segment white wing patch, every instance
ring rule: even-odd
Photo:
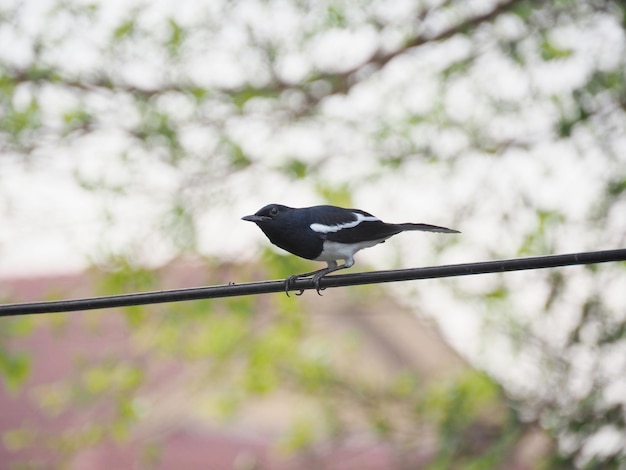
[[[356,220],[348,222],[342,224],[330,225],[326,225],[318,223],[314,223],[309,226],[314,231],[318,233],[325,233],[336,232],[345,229],[353,228],[360,224],[361,222],[366,221],[379,221],[378,217],[370,216],[366,216],[356,212],[352,212],[356,216]]]

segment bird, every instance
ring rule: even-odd
[[[446,233],[460,233],[459,231],[439,226],[421,223],[386,223],[366,211],[329,205],[318,205],[309,207],[295,208],[279,204],[270,204],[263,207],[253,214],[244,216],[241,220],[253,222],[263,231],[271,243],[295,255],[305,259],[326,262],[328,267],[311,272],[293,275],[285,280],[285,291],[288,296],[293,283],[298,279],[312,277],[312,283],[320,296],[320,280],[329,273],[352,267],[355,263],[354,256],[358,251],[385,242],[388,238],[405,231],[420,231]],[[340,259],[344,264],[337,264]],[[302,295],[301,289],[297,295]]]

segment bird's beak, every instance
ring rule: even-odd
[[[256,222],[260,222],[270,220],[270,218],[266,216],[252,215],[249,215],[242,217],[242,220],[247,221]]]

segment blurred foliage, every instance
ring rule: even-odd
[[[129,2],[112,16],[106,2],[50,2],[36,14],[21,3],[0,5],[0,31],[5,45],[0,52],[0,162],[48,169],[55,151],[76,155],[74,175],[78,185],[109,202],[102,217],[112,224],[131,197],[147,198],[161,208],[158,224],[140,229],[137,243],[94,257],[94,264],[107,275],[99,286],[102,294],[166,288],[145,264],[154,256],[148,238],[157,235],[174,256],[198,253],[206,208],[226,206],[240,195],[257,195],[266,174],[270,185],[296,186],[332,203],[347,206],[386,177],[401,175],[418,188],[439,168],[460,202],[449,218],[501,227],[494,237],[487,227],[481,251],[490,256],[557,253],[572,236],[589,233],[588,247],[622,246],[626,172],[623,139],[626,105],[625,4],[619,1],[559,1],[503,0],[499,2],[409,2],[393,11],[386,2],[263,2],[186,2],[174,9]],[[83,362],[72,382],[47,384],[31,392],[42,408],[55,415],[71,407],[110,406],[107,420],[54,436],[39,436],[36,430],[20,429],[2,436],[6,447],[16,449],[31,446],[54,449],[67,459],[82,448],[106,439],[125,440],[144,415],[141,393],[148,387],[152,359],[204,368],[198,388],[210,387],[215,395],[207,408],[224,418],[236,415],[248,401],[290,387],[310,397],[320,413],[298,416],[283,444],[290,452],[309,451],[326,438],[338,442],[350,435],[352,414],[378,439],[397,449],[399,466],[409,467],[423,426],[435,429],[438,439],[431,468],[494,468],[501,464],[530,423],[541,423],[560,443],[550,464],[555,468],[619,468],[624,450],[589,455],[586,444],[608,424],[624,436],[624,401],[606,396],[619,385],[625,366],[607,367],[626,345],[623,310],[610,292],[623,287],[624,263],[560,273],[536,273],[532,279],[508,276],[477,290],[449,283],[448,288],[466,307],[487,312],[485,338],[505,337],[521,360],[530,356],[542,371],[534,388],[517,378],[514,370],[496,376],[505,391],[480,372],[431,389],[422,389],[419,378],[402,376],[387,389],[346,376],[329,359],[332,347],[319,338],[310,341],[308,314],[291,300],[279,295],[261,309],[256,298],[124,309],[121,316],[130,332],[128,362],[118,365],[105,356],[96,363]],[[572,199],[589,189],[590,203],[581,216],[542,199],[543,189],[572,169],[553,155],[556,145],[568,149],[586,174],[588,185],[567,188]],[[0,332],[0,370],[5,386],[15,391],[25,383],[31,365],[27,353],[10,349],[11,338],[29,333],[29,320],[3,320]],[[267,250],[261,255],[269,277],[278,278],[310,269],[308,263]],[[535,172],[500,172],[506,159],[532,163]],[[454,176],[475,170],[474,182],[460,185]],[[66,333],[64,321],[53,315],[49,320],[59,335]],[[525,298],[531,284],[542,290],[543,298]],[[570,81],[557,81],[555,69],[571,70]],[[358,60],[346,52],[371,43]],[[147,446],[146,460],[158,460],[158,451]],[[104,317],[92,316],[94,331],[103,326]],[[361,107],[356,95],[379,102]],[[509,204],[493,205],[513,193]],[[31,20],[48,26],[33,29]],[[515,232],[513,242],[501,235]]]
[[[32,320],[28,317],[3,319],[0,331],[0,376],[5,387],[10,393],[16,393],[24,383],[27,378],[30,371],[31,361],[27,351],[15,351],[8,347],[8,344],[11,339],[18,339],[28,335],[32,332]]]
[[[523,425],[515,418],[509,423],[502,390],[483,373],[467,371],[456,379],[426,383],[410,369],[393,375],[386,382],[362,372],[345,368],[360,359],[363,347],[349,334],[332,336],[313,327],[313,314],[285,296],[249,297],[123,308],[120,316],[113,312],[93,313],[70,322],[75,326],[55,333],[61,338],[77,338],[76,325],[80,325],[80,336],[93,344],[93,351],[76,356],[73,373],[67,377],[24,390],[49,418],[83,417],[53,435],[41,427],[27,425],[3,433],[3,446],[15,452],[36,448],[49,452],[57,466],[69,465],[73,457],[85,449],[109,442],[130,443],[154,463],[159,463],[159,451],[152,439],[134,440],[133,430],[159,406],[173,406],[177,413],[192,413],[178,418],[230,423],[254,401],[287,394],[297,401],[297,410],[290,418],[292,425],[276,444],[279,452],[313,460],[324,458],[326,442],[339,446],[356,434],[371,435],[376,443],[386,446],[398,462],[424,464],[420,453],[434,451],[420,442],[429,435],[439,435],[439,443],[426,468],[448,468],[457,465],[479,468],[505,462]],[[160,289],[167,280],[167,274],[150,273],[118,258],[107,265],[110,272],[98,274],[105,282],[97,282],[99,293],[118,292],[140,284],[142,290]],[[123,319],[124,337],[107,347],[97,347],[98,337],[109,338],[107,331]],[[219,273],[219,262],[206,262],[209,281]],[[39,322],[39,328],[54,327],[54,315]],[[167,373],[167,384],[160,383],[157,394],[150,385]],[[370,301],[366,293],[359,301],[366,306]],[[267,252],[265,260],[282,256]],[[266,263],[269,268],[280,267],[280,262]],[[284,267],[274,273],[283,277]]]

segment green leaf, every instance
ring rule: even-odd
[[[50,416],[57,416],[67,409],[72,405],[76,405],[73,395],[72,387],[67,383],[52,383],[43,385],[30,390],[31,397],[44,413]]]
[[[68,131],[71,131],[75,129],[79,129],[87,126],[91,123],[93,118],[91,114],[86,111],[86,109],[78,108],[67,112],[63,114],[63,120],[65,124],[69,127]]]
[[[28,429],[14,429],[3,432],[2,437],[2,442],[8,451],[15,452],[33,445],[36,441],[36,437],[32,431]]]
[[[220,391],[218,396],[213,403],[213,407],[217,415],[221,419],[228,419],[234,417],[244,403],[246,396],[239,387],[228,387],[224,390]]]
[[[626,191],[626,179],[620,179],[616,180],[613,180],[608,183],[606,190],[607,196],[611,198],[615,198],[619,196]]]
[[[193,251],[197,243],[197,228],[195,215],[193,211],[186,202],[185,200],[179,199],[173,201],[173,205],[165,216],[163,222],[163,227],[165,232],[170,238],[175,247],[182,251]]]
[[[260,88],[256,88],[249,86],[247,86],[239,90],[232,92],[231,97],[233,103],[239,110],[243,110],[245,104],[252,99],[257,98],[265,98],[274,99],[280,97],[280,91],[278,90]]]
[[[572,55],[573,51],[570,49],[566,49],[560,48],[555,45],[546,38],[545,37],[540,46],[540,50],[541,56],[545,61],[549,61],[566,58]]]
[[[506,286],[501,285],[486,293],[484,298],[489,301],[501,301],[507,299],[509,295],[509,292]]]
[[[174,54],[177,53],[181,46],[184,38],[184,31],[176,21],[170,18],[168,20],[169,32],[169,36],[166,44],[170,53]]]
[[[245,343],[247,337],[250,333],[248,320],[244,317],[235,315],[220,317],[212,317],[209,327],[195,331],[188,332],[184,347],[186,356],[193,359],[211,356],[215,358],[219,361],[225,361],[236,353],[241,351],[241,345]]]
[[[126,37],[131,35],[135,30],[135,19],[131,19],[126,21],[125,21],[117,27],[114,31],[113,36],[114,40],[120,40]]]
[[[372,419],[371,424],[375,433],[379,436],[383,438],[390,435],[393,431],[393,421],[389,417],[384,415],[380,413],[376,413]]]
[[[24,317],[5,318],[0,321],[0,330],[4,336],[16,337],[20,337],[25,336],[31,333],[33,329],[33,318],[28,316],[22,316]]]
[[[343,28],[347,25],[345,12],[341,8],[337,1],[336,3],[331,3],[327,9],[326,24],[328,27]]]
[[[190,92],[193,97],[196,101],[198,103],[200,103],[207,99],[211,94],[210,93],[206,88],[198,87],[194,87],[190,89]]]
[[[472,66],[474,62],[474,57],[470,57],[455,62],[450,65],[442,71],[442,78],[445,80],[455,76],[461,76],[467,74],[469,70]]]
[[[228,147],[230,159],[231,163],[235,169],[244,169],[252,164],[251,160],[244,151],[242,147],[236,143],[232,141],[228,141]]]
[[[331,204],[343,207],[352,207],[352,191],[348,183],[336,186],[332,186],[319,182],[316,187],[316,191],[330,204]]]
[[[289,160],[284,167],[280,169],[288,175],[297,179],[302,179],[306,177],[308,173],[309,168],[308,164],[300,160],[294,158]]]
[[[286,436],[285,437],[282,442],[284,448],[289,451],[294,452],[302,451],[313,443],[315,436],[315,427],[313,423],[309,418],[300,417],[295,420]]]
[[[19,389],[24,383],[27,378],[31,368],[31,361],[29,356],[24,353],[10,353],[4,349],[0,349],[0,373],[2,376],[4,383],[8,390],[15,391]]]
[[[83,385],[88,392],[92,394],[97,394],[110,388],[111,384],[110,375],[110,371],[99,368],[91,368],[83,373],[82,380]]]
[[[23,131],[39,127],[41,115],[38,101],[33,98],[27,106],[22,109],[18,110],[14,108],[9,108],[6,112],[3,125],[13,137],[18,138]]]
[[[535,9],[532,2],[523,1],[521,2],[516,2],[513,7],[511,11],[521,19],[525,22],[529,20]]]
[[[150,270],[137,265],[136,261],[131,254],[121,253],[110,253],[105,255],[98,261],[99,267],[107,274],[98,283],[96,287],[97,292],[103,295],[149,290],[153,288],[157,285],[157,279],[155,273]]]
[[[145,310],[143,306],[130,306],[128,307],[124,307],[122,311],[126,319],[128,325],[134,327],[140,327],[146,318],[146,314]]]

